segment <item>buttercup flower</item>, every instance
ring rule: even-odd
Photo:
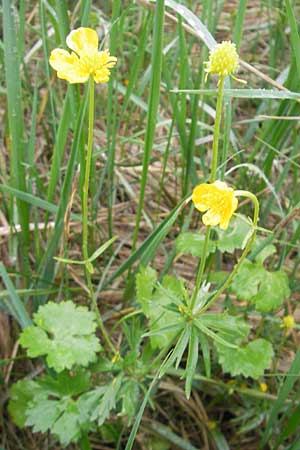
[[[281,326],[284,328],[288,329],[292,329],[295,328],[295,324],[296,325],[294,317],[291,315],[287,315],[282,318],[282,322],[283,322]]]
[[[98,51],[98,36],[95,30],[88,28],[80,27],[69,34],[66,39],[67,46],[74,52],[70,53],[63,49],[56,48],[51,53],[49,60],[51,67],[57,71],[58,78],[64,79],[71,83],[83,83],[87,81],[91,75],[96,83],[105,83],[109,81],[110,69],[114,67],[117,61],[116,57],[110,55],[108,50],[102,51]]]
[[[208,226],[214,226],[219,225],[222,230],[226,230],[228,228],[229,222],[238,205],[238,201],[232,188],[228,187],[226,183],[218,180],[213,183],[209,184],[204,183],[197,186],[194,188],[192,196],[192,200],[196,208],[201,212],[206,212],[202,218],[203,223]]]
[[[206,66],[205,71],[208,73],[217,74],[222,77],[224,77],[233,73],[237,70],[239,62],[239,58],[236,49],[236,45],[229,41],[224,41],[221,43],[216,45],[214,49],[210,51],[209,61],[204,63]]]
[[[260,389],[263,393],[267,392],[268,388],[267,384],[264,382],[260,382],[259,387],[260,385]]]

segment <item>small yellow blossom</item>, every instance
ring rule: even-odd
[[[206,65],[205,72],[213,74],[217,74],[222,77],[232,74],[237,70],[239,62],[239,57],[237,53],[235,44],[229,41],[224,41],[221,43],[216,45],[214,49],[210,51],[209,61],[204,63]]]
[[[211,430],[212,430],[216,429],[217,425],[217,423],[215,421],[209,420],[207,423],[208,428]]]
[[[213,183],[209,184],[204,183],[199,185],[194,188],[192,196],[192,200],[196,208],[201,212],[206,212],[201,219],[206,226],[214,226],[219,225],[222,230],[226,230],[228,228],[229,222],[238,205],[238,201],[232,188],[228,187],[226,183],[218,180]]]
[[[262,382],[258,385],[260,386],[260,390],[264,393],[267,392],[268,388],[267,384],[264,382]]]
[[[283,322],[281,326],[284,328],[288,329],[292,329],[295,328],[295,324],[296,325],[294,317],[292,315],[288,315],[283,317],[282,322]]]
[[[108,50],[102,51],[98,51],[98,36],[95,30],[88,28],[81,27],[70,32],[66,39],[67,46],[74,52],[70,53],[63,49],[56,48],[51,53],[49,61],[52,68],[57,71],[58,78],[64,79],[71,83],[85,83],[91,75],[96,83],[105,83],[109,81],[110,73],[110,69],[113,68],[117,61],[116,57],[110,55]]]

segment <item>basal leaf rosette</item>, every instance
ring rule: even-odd
[[[98,339],[95,334],[96,326],[96,316],[85,307],[81,306],[77,306],[71,301],[57,303],[51,302],[39,308],[33,319],[35,326],[31,326],[23,330],[20,339],[20,344],[27,349],[27,353],[29,357],[37,357],[45,355],[48,366],[59,372],[65,369],[71,369],[74,365],[83,366],[85,367],[96,359],[96,353],[102,349]]]

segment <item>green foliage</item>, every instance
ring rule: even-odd
[[[135,381],[137,380],[129,379],[124,381],[121,387],[119,392],[119,396],[122,401],[122,408],[119,416],[124,416],[128,418],[128,423],[130,424],[135,416],[139,399],[140,391],[139,384]]]
[[[172,347],[174,338],[176,338],[174,346],[159,369],[159,377],[163,376],[169,368],[175,365],[177,369],[187,349],[187,357],[185,373],[186,383],[185,388],[187,399],[190,395],[194,376],[196,371],[199,354],[199,343],[203,358],[206,375],[210,374],[211,367],[210,356],[210,341],[216,347],[220,363],[224,371],[236,375],[241,375],[255,379],[263,375],[265,369],[269,368],[273,353],[272,345],[263,339],[257,339],[247,343],[251,326],[242,318],[224,313],[217,314],[211,313],[201,313],[197,305],[192,313],[190,309],[190,300],[184,286],[180,280],[170,276],[165,277],[161,285],[155,281],[156,277],[155,271],[150,268],[145,268],[137,276],[137,289],[138,299],[149,320],[150,332],[145,335],[150,337],[151,342],[154,347],[167,349]],[[207,298],[208,293],[203,291],[202,295]]]
[[[249,237],[249,235],[252,231],[252,227],[247,218],[241,215],[235,215],[230,222],[229,226],[227,230],[221,230],[218,226],[216,229],[218,236],[217,244],[217,248],[222,252],[226,252],[233,253],[237,249],[243,249]]]
[[[222,230],[218,227],[214,228],[219,238],[216,241],[210,240],[208,246],[207,254],[214,253],[216,249],[218,249],[223,252],[233,253],[236,249],[240,249],[244,248],[246,242],[252,230],[251,224],[249,222],[243,215],[237,215],[233,217],[227,230]],[[179,235],[176,241],[176,248],[178,253],[190,254],[196,257],[202,257],[205,238],[204,234],[186,232]]]
[[[150,328],[154,335],[150,336],[152,347],[164,348],[175,337],[178,332],[178,326],[172,327],[172,324],[178,325],[178,305],[187,294],[182,281],[168,275],[164,277],[161,285],[156,282],[156,273],[151,267],[142,268],[136,279],[137,298],[145,315],[150,321]]]
[[[196,257],[202,257],[205,238],[204,234],[185,232],[186,233],[181,233],[178,237],[176,241],[176,248],[178,253],[190,254]],[[208,246],[207,254],[213,253],[216,248],[216,243],[210,240]]]
[[[245,345],[233,351],[232,349],[219,343],[215,344],[217,348],[220,364],[222,365],[224,372],[228,372],[233,376],[242,375],[246,377],[250,377],[256,379],[264,375],[264,370],[269,369],[274,353],[271,343],[263,339],[256,339]]]
[[[83,369],[71,375],[65,371],[58,374],[56,378],[47,375],[35,380],[22,380],[13,385],[9,405],[9,411],[15,421],[20,427],[31,426],[34,432],[45,432],[50,431],[60,442],[63,447],[72,442],[77,442],[83,431],[93,429],[95,420],[100,425],[104,423],[115,406],[117,400],[121,399],[124,405],[124,392],[118,396],[122,381],[122,375],[115,378],[109,384],[89,390],[91,386],[90,374]],[[133,407],[129,405],[129,398],[127,392],[127,404],[123,408],[123,413],[130,413],[132,419],[134,412]],[[130,380],[124,385],[129,387]]]
[[[100,351],[101,347],[97,338],[94,333],[96,328],[95,314],[91,312],[85,307],[77,306],[71,301],[67,301],[58,304],[50,302],[46,305],[40,307],[33,320],[36,325],[26,328],[22,333],[20,339],[20,344],[27,349],[28,356],[35,357],[46,355],[47,364],[58,372],[60,372],[65,369],[70,369],[75,365],[87,366],[90,362],[95,361],[96,356],[96,352]]]
[[[13,418],[15,423],[21,428],[25,426],[27,418],[26,413],[27,408],[29,403],[33,397],[39,393],[42,389],[37,383],[31,380],[27,379],[23,379],[12,385],[10,392],[10,399],[8,407],[8,411]]]
[[[271,311],[280,307],[283,303],[285,299],[289,297],[290,292],[287,274],[281,270],[270,272],[263,266],[264,260],[274,252],[274,246],[267,246],[259,255],[256,259],[256,262],[252,262],[248,260],[244,261],[233,281],[231,285],[231,289],[240,300],[252,301],[258,311],[265,312]]]

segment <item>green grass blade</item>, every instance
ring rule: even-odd
[[[108,199],[108,219],[109,237],[111,238],[113,234],[113,215],[112,211],[113,205],[114,183],[114,170],[115,156],[117,128],[117,116],[116,112],[118,101],[117,96],[112,95],[115,84],[115,70],[111,74],[108,86],[107,116],[107,146],[108,150],[107,161],[107,177]],[[114,0],[112,8],[112,26],[110,32],[111,43],[110,44],[110,51],[112,55],[116,55],[118,42],[119,28],[118,18],[120,13],[121,4],[120,0]]]
[[[53,139],[56,135],[56,118],[52,88],[50,78],[50,68],[48,60],[49,60],[48,41],[47,33],[46,18],[44,7],[44,0],[39,0],[39,11],[41,26],[42,38],[44,57],[44,69],[46,74],[46,78],[49,95],[50,106],[51,114],[51,124],[53,131]]]
[[[14,20],[13,6],[11,0],[3,0],[3,33],[5,73],[7,96],[8,119],[10,143],[10,183],[12,187],[25,191],[27,190],[24,164],[26,161],[23,142],[24,136],[24,130],[23,111],[21,97],[20,63],[19,59],[17,43],[17,32]],[[29,208],[27,204],[22,201],[17,201],[18,218],[16,220],[20,222],[22,231],[20,237],[26,246],[25,254],[28,251],[30,242],[29,225]],[[11,216],[11,223],[15,222],[14,205],[12,201],[10,214]]]
[[[10,194],[18,199],[23,201],[33,206],[41,209],[50,213],[57,214],[59,207],[49,202],[31,194],[13,188],[7,185],[0,184],[0,192],[6,193]],[[82,221],[81,216],[77,214],[72,214],[71,216],[73,220],[77,220]]]
[[[145,139],[143,163],[142,175],[140,187],[140,191],[138,207],[136,218],[136,223],[133,236],[133,243],[132,248],[135,250],[142,213],[149,166],[154,140],[160,92],[160,85],[162,65],[163,34],[164,18],[164,0],[157,0],[155,9],[154,28],[153,42],[151,62],[151,80],[147,118],[147,125]]]
[[[88,26],[88,22],[91,9],[91,0],[86,0],[83,2],[81,2],[81,9],[80,13],[81,21],[81,26],[85,27]]]
[[[300,37],[298,31],[298,27],[297,23],[292,6],[291,1],[289,0],[285,0],[285,2],[289,24],[291,29],[291,38],[293,51],[295,56],[298,75],[300,78]]]
[[[54,231],[47,244],[44,255],[41,261],[38,271],[40,278],[40,287],[44,287],[44,284],[51,284],[54,272],[54,257],[56,252],[62,235],[64,224],[64,217],[69,200],[72,186],[72,182],[75,171],[76,162],[81,144],[81,135],[85,122],[84,118],[85,118],[88,100],[88,89],[86,89],[84,97],[81,103],[80,109],[78,113],[73,141],[66,171],[55,221]],[[47,298],[43,298],[38,300],[41,302],[45,302]]]
[[[233,36],[233,41],[236,45],[238,53],[239,52],[241,40],[243,32],[243,28],[245,15],[247,6],[247,0],[240,0],[238,6],[236,19]]]
[[[197,332],[195,328],[196,327],[192,327],[189,343],[188,355],[187,359],[186,368],[185,372],[186,374],[185,393],[188,400],[189,399],[191,393],[194,376],[195,373],[198,360],[198,349],[199,341]]]
[[[275,99],[282,100],[287,99],[300,100],[300,94],[296,92],[262,89],[232,89],[224,88],[224,97],[235,98],[265,99]],[[170,92],[177,94],[181,94],[182,92],[192,94],[200,94],[215,97],[217,93],[217,89],[175,89]]]
[[[278,415],[280,411],[292,390],[297,380],[299,380],[300,370],[300,351],[298,350],[296,354],[293,362],[288,372],[285,380],[279,392],[278,397],[272,408],[264,433],[261,440],[259,449],[263,449],[266,445],[272,434],[272,429],[277,429],[278,419]]]
[[[150,262],[156,250],[161,243],[164,238],[167,234],[177,218],[186,202],[186,199],[183,199],[173,210],[169,215],[148,237],[138,249],[129,256],[121,265],[117,270],[107,281],[104,285],[105,286],[109,285],[112,281],[123,274],[127,270],[131,268],[135,262],[141,258],[141,264],[145,266]]]
[[[70,93],[70,87],[68,87],[68,91],[65,99],[58,128],[56,135],[55,143],[53,153],[51,166],[50,173],[47,197],[48,202],[52,202],[54,197],[55,190],[57,186],[58,181],[61,167],[61,164],[65,149],[69,127],[71,122]]]
[[[31,325],[31,320],[26,310],[22,301],[17,293],[13,284],[11,281],[9,276],[3,264],[0,262],[0,274],[8,292],[12,303],[5,301],[5,305],[6,305],[10,312],[15,318],[18,322],[22,329],[27,327]]]

